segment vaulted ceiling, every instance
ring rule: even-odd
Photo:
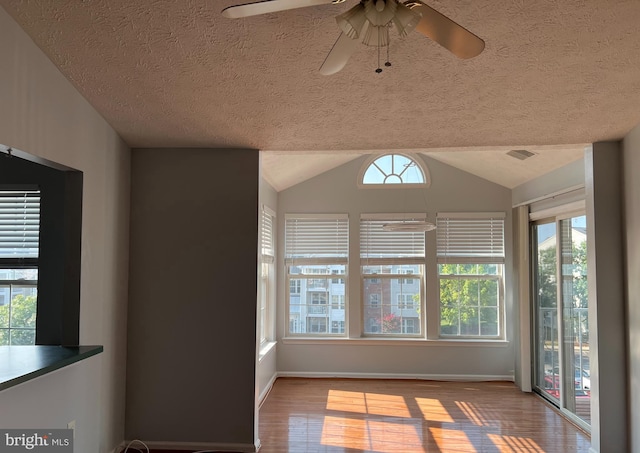
[[[621,139],[640,119],[640,2],[633,0],[483,0],[431,0],[426,2],[482,38],[487,43],[482,55],[463,61],[416,31],[401,40],[393,33],[389,49],[392,66],[377,75],[377,49],[361,45],[341,72],[331,76],[319,75],[318,69],[340,33],[333,17],[356,4],[355,0],[240,19],[222,18],[220,10],[236,3],[232,0],[0,0],[1,4],[131,147],[248,147],[267,151],[264,171],[279,190],[292,184],[290,170],[296,169],[298,180],[366,153],[400,149],[421,152],[510,187],[579,157],[585,143]],[[536,157],[526,161],[505,160],[505,151],[516,148],[534,150]]]

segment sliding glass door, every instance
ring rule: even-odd
[[[586,256],[586,217],[582,216],[549,219],[534,223],[532,229],[533,252],[532,256],[534,314],[533,318],[535,337],[534,348],[534,388],[578,423],[588,429],[590,422],[590,385],[589,338]]]

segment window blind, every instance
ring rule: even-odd
[[[504,229],[505,213],[437,213],[437,257],[439,263],[504,263],[505,252]]]
[[[261,240],[261,245],[263,258],[271,258],[271,261],[275,255],[274,238],[273,223],[274,225],[274,216],[272,211],[268,208],[265,205],[262,210]]]
[[[39,230],[40,208],[40,191],[0,191],[0,258],[37,258],[39,253]]]
[[[334,264],[348,263],[348,216],[344,214],[319,214],[305,215],[301,214],[295,215],[285,215],[285,263],[290,264]]]
[[[361,265],[404,264],[424,264],[425,258],[425,232],[393,231],[383,231],[383,225],[392,222],[400,222],[404,220],[425,220],[426,216],[422,214],[404,214],[400,215],[380,214],[362,214],[360,222],[360,251]]]

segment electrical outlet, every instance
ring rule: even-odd
[[[75,438],[76,420],[71,420],[67,425],[67,429],[72,429],[73,431],[73,436],[74,440]]]

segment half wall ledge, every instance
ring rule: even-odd
[[[33,346],[0,346],[0,391],[4,390],[52,372],[103,352],[103,346],[54,346],[37,345]]]

